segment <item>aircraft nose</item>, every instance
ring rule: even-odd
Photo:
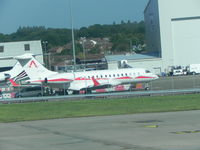
[[[5,72],[4,76],[5,74],[5,78],[6,80],[10,78],[12,76],[10,74],[6,74]]]
[[[154,75],[154,78],[157,79],[160,77],[158,75]]]

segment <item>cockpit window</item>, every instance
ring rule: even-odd
[[[145,70],[145,73],[152,73],[148,70]]]

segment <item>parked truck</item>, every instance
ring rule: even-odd
[[[188,75],[189,74],[194,74],[192,75],[199,74],[200,74],[200,64],[190,64],[187,68]]]

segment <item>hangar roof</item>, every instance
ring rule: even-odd
[[[158,58],[158,57],[150,55],[138,54],[127,54],[123,55],[109,55],[105,56],[105,59],[108,61],[113,61],[128,60],[135,60],[150,59],[154,59]]]

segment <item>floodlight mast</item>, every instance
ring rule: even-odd
[[[73,22],[72,11],[71,0],[69,0],[70,6],[69,4],[70,8],[70,12],[71,24],[71,29],[72,41],[73,55],[73,63],[74,65],[73,70],[76,71],[76,57],[75,48],[74,35]]]

